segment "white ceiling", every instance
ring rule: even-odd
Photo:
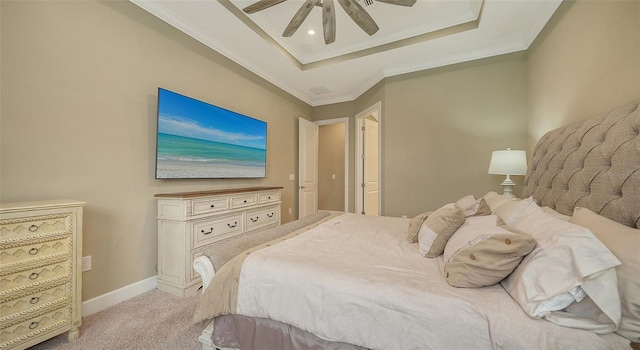
[[[334,6],[336,17],[336,41],[328,45],[324,43],[322,32],[322,7],[314,7],[295,34],[289,38],[282,37],[282,31],[305,1],[301,0],[288,0],[248,16],[241,9],[259,0],[129,0],[142,8],[312,106],[351,101],[386,77],[487,57],[519,51],[527,49],[563,0],[418,0],[412,8],[374,1],[372,5],[365,6],[362,0],[357,0],[375,21],[380,29],[371,37],[359,28],[336,1]],[[315,30],[315,35],[306,34],[310,30]]]

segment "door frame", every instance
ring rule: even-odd
[[[385,215],[382,211],[382,184],[383,180],[382,175],[382,160],[383,156],[382,149],[382,140],[381,136],[382,132],[382,105],[381,101],[379,101],[356,114],[355,119],[356,123],[355,142],[355,152],[354,156],[356,173],[355,184],[355,213],[362,213],[364,207],[363,198],[364,191],[361,185],[364,181],[363,176],[363,165],[361,161],[361,155],[363,151],[363,139],[361,131],[366,117],[371,116],[378,121],[378,177],[379,181],[378,186],[378,211],[379,215]]]
[[[323,120],[313,122],[320,126],[334,124],[344,123],[345,127],[345,136],[344,140],[345,150],[345,163],[344,186],[344,191],[345,199],[344,197],[345,207],[345,212],[349,212],[349,148],[349,118],[343,117],[345,118],[339,118]]]

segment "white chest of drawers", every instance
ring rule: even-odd
[[[82,267],[82,218],[84,202],[68,200],[13,203],[0,203],[0,349],[23,349],[67,331],[69,342],[79,338],[79,328],[81,324]]]
[[[157,277],[158,289],[180,297],[193,296],[202,284],[201,278],[192,268],[193,260],[202,254],[212,243],[248,232],[266,229],[280,225],[281,187],[254,187],[226,190],[157,194],[158,208],[158,273]]]

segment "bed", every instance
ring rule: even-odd
[[[521,199],[506,198],[492,191],[479,198],[469,195],[413,218],[369,217],[354,214],[324,212],[268,230],[223,241],[194,261],[194,268],[202,277],[204,288],[193,318],[205,328],[199,338],[204,349],[224,348],[265,349],[628,349],[640,343],[640,205],[640,99],[593,118],[552,131],[541,137],[530,160]]]

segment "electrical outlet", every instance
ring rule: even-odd
[[[288,208],[289,215],[290,214],[292,214],[292,208]]]
[[[83,272],[91,270],[92,267],[92,263],[91,256],[86,256],[82,258],[82,270]]]

